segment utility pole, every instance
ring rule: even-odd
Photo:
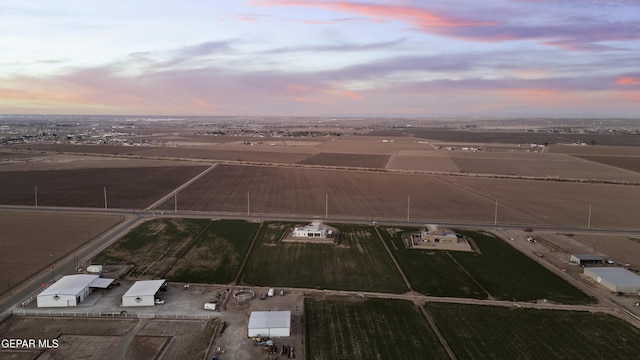
[[[325,219],[329,218],[328,217],[328,193],[326,193],[325,196]]]
[[[105,186],[104,189],[104,207],[106,210],[108,206],[107,205],[107,190]]]
[[[589,204],[588,219],[588,229],[590,229],[591,221],[591,212],[592,208],[591,204]]]
[[[495,209],[494,222],[494,226],[498,227],[497,226],[498,216],[498,201],[496,198],[495,205]]]
[[[247,214],[249,217],[250,213],[250,193],[251,192],[247,191]]]
[[[35,190],[34,188],[35,196],[35,206],[37,209],[38,205],[38,200],[37,185],[35,185]]]
[[[177,190],[174,194],[174,211],[176,214],[178,210],[177,195]]]
[[[410,220],[410,196],[408,196],[407,199],[407,222],[411,221]]]

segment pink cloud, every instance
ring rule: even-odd
[[[617,84],[626,85],[640,85],[640,77],[622,77],[624,78],[619,78],[616,82]]]
[[[290,0],[267,0],[257,2],[258,5],[275,6],[295,6],[319,8],[334,11],[356,13],[370,17],[377,21],[384,21],[388,19],[393,19],[407,22],[424,29],[428,28],[449,27],[476,26],[495,25],[491,22],[458,19],[438,14],[435,12],[418,7],[402,5],[389,5],[354,2],[332,2],[312,1]]]

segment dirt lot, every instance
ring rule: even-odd
[[[3,338],[9,338],[58,340],[58,348],[21,350],[0,349],[0,357],[18,359],[90,359],[104,359],[115,358],[131,360],[155,360],[161,355],[168,359],[202,359],[208,350],[209,341],[213,335],[217,320],[171,320],[149,319],[108,319],[94,318],[86,319],[64,318],[24,317],[13,316],[0,325],[0,332]]]
[[[14,287],[19,283],[66,255],[122,220],[122,216],[108,215],[90,215],[55,213],[48,213],[0,212],[0,228],[2,232],[0,239],[0,293],[7,291],[9,286]]]

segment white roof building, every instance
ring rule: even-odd
[[[161,287],[166,286],[166,279],[161,279],[159,280],[152,280],[136,281],[126,293],[122,297],[122,306],[154,306],[155,295],[159,291]]]
[[[619,292],[627,294],[634,294],[640,291],[640,276],[623,268],[617,267],[589,267],[584,269],[584,274],[594,280],[601,285],[614,292]]]
[[[322,225],[322,221],[314,221],[309,225],[298,225],[294,227],[293,237],[306,237],[327,238],[327,227]]]
[[[37,307],[65,307],[76,306],[84,300],[87,296],[91,294],[93,288],[106,288],[115,280],[101,278],[97,275],[89,274],[78,274],[76,275],[68,275],[63,277],[40,293],[37,297]]]
[[[248,326],[248,337],[255,337],[261,336],[272,337],[286,337],[290,336],[291,330],[290,331],[291,323],[291,311],[253,311],[250,316]]]

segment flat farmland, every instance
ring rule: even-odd
[[[575,157],[589,161],[603,164],[609,167],[615,167],[635,172],[640,174],[640,156],[621,156],[599,155],[575,155]]]
[[[619,181],[640,182],[640,174],[636,174],[623,170],[614,168],[586,159],[578,159],[574,157],[560,154],[517,153],[509,152],[502,153],[492,152],[457,152],[451,154],[451,159],[463,173],[472,173],[507,175],[534,177],[564,178],[573,179],[590,179]]]
[[[340,229],[340,244],[292,243],[279,241],[285,231],[295,224],[287,223],[268,222],[263,225],[250,254],[241,281],[248,285],[312,288],[325,288],[337,290],[372,291],[402,293],[408,290],[399,272],[372,228],[368,226],[346,225],[340,224],[330,225]]]
[[[453,151],[424,151],[418,155],[408,151],[398,153],[393,159],[390,168],[394,169],[428,171],[442,171],[468,173],[472,174],[505,175],[529,177],[539,177],[619,181],[640,182],[640,174],[635,174],[625,170],[613,168],[607,165],[625,164],[629,167],[638,168],[640,171],[639,161],[633,162],[639,158],[627,158],[605,159],[582,156],[578,158],[568,155],[560,154],[513,152],[475,152]],[[604,162],[609,160],[613,163]]]
[[[25,149],[43,151],[50,151],[79,154],[110,155],[158,158],[177,159],[193,159],[239,161],[258,162],[293,163],[301,160],[313,153],[312,151],[283,151],[264,150],[269,147],[264,145],[257,147],[248,145],[236,146],[231,149],[218,149],[209,147],[183,146],[123,146],[101,145],[80,145],[58,144],[31,144],[18,146],[19,149]]]
[[[169,320],[147,319],[63,318],[28,317],[12,316],[0,325],[0,334],[2,338],[39,339],[58,339],[59,347],[54,349],[13,350],[0,348],[0,358],[5,359],[106,359],[122,359],[153,360],[161,357],[173,359],[202,359],[207,355],[209,342],[217,325],[218,320]]]
[[[456,164],[451,159],[449,152],[430,150],[407,150],[405,151],[400,151],[393,157],[389,167],[391,169],[424,171],[443,172],[459,172],[460,170]]]
[[[435,303],[427,303],[425,307],[431,315],[458,359],[499,359],[510,358],[533,359],[590,359],[605,358],[628,359],[636,358],[640,339],[640,330],[618,318],[608,315],[586,312],[495,307],[489,306]]]
[[[163,277],[190,246],[207,228],[211,221],[207,219],[175,219],[162,218],[145,221],[116,242],[104,250],[93,259],[91,263],[114,265],[112,264],[132,265],[126,276],[131,279],[146,279]]]
[[[449,252],[452,257],[463,268],[495,299],[509,301],[532,301],[547,299],[553,302],[567,304],[589,304],[595,302],[592,298],[552,272],[492,234],[468,231],[456,231],[474,239],[480,249],[480,253],[462,252]]]
[[[101,215],[49,213],[0,212],[0,228],[2,232],[0,239],[0,294],[15,286],[40,271],[51,266],[53,262],[60,259],[103,232],[122,221],[122,217],[114,215]]]
[[[404,300],[391,300],[373,299],[358,301],[340,300],[321,300],[305,299],[306,329],[306,338],[309,360],[348,359],[448,359],[446,352],[420,310],[411,302]]]
[[[115,264],[127,264],[132,266],[127,275],[130,279],[166,277],[172,281],[192,283],[213,283],[226,284],[234,280],[247,253],[249,247],[260,225],[238,220],[223,220],[164,218],[148,221],[138,226],[92,259],[94,263]]]
[[[441,250],[431,251],[427,250],[406,248],[402,239],[402,234],[418,231],[418,228],[401,228],[379,227],[379,232],[399,264],[414,290],[423,294],[433,296],[455,297],[485,299],[489,296],[487,292],[462,268],[458,265],[448,251]]]
[[[251,243],[261,224],[235,220],[220,220],[211,222],[195,241],[192,246],[175,264],[166,276],[174,281],[192,283],[206,283],[227,284],[232,282],[238,274],[241,265],[246,256]]]
[[[334,166],[351,167],[376,168],[384,168],[389,160],[389,155],[361,154],[328,153],[319,153],[298,162],[299,164],[312,165]]]
[[[598,155],[621,156],[640,156],[640,146],[611,146],[613,145],[605,146],[602,145],[590,146],[566,145],[554,144],[549,146],[548,152],[551,153],[567,154],[572,155]]]
[[[43,171],[2,171],[0,178],[0,204],[11,205],[35,205],[37,186],[37,205],[42,206],[63,206],[104,208],[105,204],[104,193],[105,186],[107,193],[107,207],[112,208],[144,208],[206,169],[206,167],[196,166],[182,167],[106,168],[78,169]]]
[[[640,192],[637,186],[510,179],[481,178],[469,176],[448,176],[388,173],[379,172],[227,165],[219,165],[178,194],[179,210],[215,211],[247,214],[293,214],[301,216],[325,216],[325,200],[328,195],[328,217],[406,219],[408,201],[410,206],[410,219],[416,221],[458,221],[494,223],[495,203],[498,199],[498,222],[508,224],[586,226],[589,204],[592,204],[592,227],[637,228],[637,213],[640,213]],[[174,199],[169,199],[157,208],[171,211],[174,207]]]

